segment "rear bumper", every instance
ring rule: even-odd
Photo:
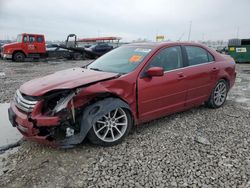
[[[28,115],[23,113],[17,109],[13,102],[12,102],[10,107],[8,110],[9,119],[13,127],[16,127],[19,131],[26,139],[30,140],[43,144],[53,146],[57,146],[56,142],[55,141],[50,139],[49,136],[51,135],[41,135],[40,128],[37,124],[37,122],[44,124],[48,123],[47,120],[43,120],[45,119],[41,116],[40,120],[38,115],[38,117],[33,119],[29,117],[28,116]],[[49,127],[57,126],[60,125],[58,121],[51,121],[52,123],[54,122],[55,124],[51,124]],[[57,118],[59,117],[54,117]]]
[[[237,74],[238,73],[234,72],[231,80],[230,81],[230,89],[234,86]]]

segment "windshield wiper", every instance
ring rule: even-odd
[[[99,71],[103,71],[103,70],[96,68],[89,68],[92,70]]]

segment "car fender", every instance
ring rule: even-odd
[[[81,126],[80,131],[78,134],[71,137],[63,140],[58,143],[60,147],[64,148],[68,148],[72,147],[77,144],[81,143],[84,140],[94,123],[99,119],[105,114],[120,107],[127,109],[131,112],[129,105],[127,104],[123,101],[117,98],[106,98],[106,99],[98,101],[84,108],[82,117],[81,122]]]
[[[220,67],[220,70],[218,74],[217,81],[215,82],[217,82],[221,79],[225,79],[228,83],[229,84],[229,88],[231,88],[233,86],[235,79],[236,74],[235,71],[235,65],[233,62],[231,66],[229,66],[229,62],[223,62]]]
[[[118,98],[126,103],[127,103],[131,110],[132,115],[135,121],[136,124],[137,122],[137,113],[136,92],[136,84],[130,84],[127,82],[123,80],[119,80],[119,78],[117,78],[115,82],[112,80],[105,81],[99,82],[90,86],[83,88],[77,95],[74,99],[74,104],[76,108],[80,108],[93,100],[107,97],[111,97]]]

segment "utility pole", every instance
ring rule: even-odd
[[[239,36],[239,25],[237,28],[237,31],[236,38],[240,37]]]
[[[190,21],[190,24],[188,37],[188,41],[190,41],[191,32],[192,26],[192,21]]]
[[[183,32],[179,38],[178,41],[181,41],[182,37],[184,36],[185,32]]]

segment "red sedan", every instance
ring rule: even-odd
[[[124,45],[108,53],[86,66],[60,71],[50,75],[32,80],[22,85],[17,91],[9,109],[9,118],[13,126],[17,128],[27,139],[34,140],[41,143],[46,143],[63,147],[71,147],[83,141],[86,136],[94,144],[108,146],[120,143],[129,132],[132,126],[180,111],[204,104],[212,108],[219,108],[225,103],[228,91],[234,85],[236,74],[234,60],[228,56],[223,56],[215,51],[200,44],[173,42],[171,43],[149,43]]]

